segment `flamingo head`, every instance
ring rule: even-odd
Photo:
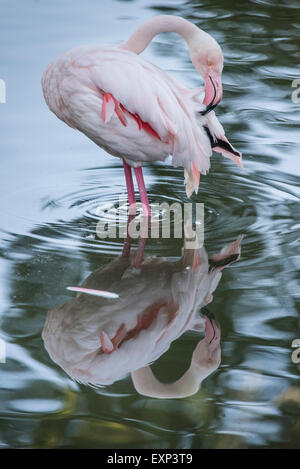
[[[204,89],[205,95],[203,103],[206,107],[206,109],[200,113],[204,115],[211,111],[218,105],[222,98],[222,81],[223,59],[223,55],[220,47],[216,41],[211,36],[207,35],[207,43],[204,48],[203,41],[200,47],[195,48],[195,44],[191,54],[191,58],[194,65],[204,79],[205,85]]]

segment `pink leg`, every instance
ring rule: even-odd
[[[151,212],[147,196],[147,194],[144,182],[142,170],[142,167],[137,167],[139,168],[134,168],[134,170],[139,190],[141,201],[145,215],[150,217],[151,216]]]
[[[125,175],[127,191],[128,193],[128,197],[129,207],[130,207],[136,203],[133,181],[131,167],[127,164],[125,160],[123,160],[124,171]]]

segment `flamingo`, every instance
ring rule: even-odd
[[[199,389],[201,382],[219,366],[221,354],[220,349],[220,327],[217,320],[206,306],[213,301],[213,294],[221,279],[223,268],[239,259],[241,236],[236,241],[224,247],[221,252],[208,258],[205,248],[188,249],[185,245],[181,259],[171,262],[164,258],[152,256],[144,258],[138,269],[134,266],[134,256],[131,255],[128,240],[125,241],[123,253],[108,264],[100,267],[86,278],[81,287],[72,287],[68,289],[78,292],[76,297],[57,307],[52,308],[48,313],[42,335],[45,347],[53,361],[63,368],[68,375],[79,382],[95,386],[109,385],[131,374],[135,388],[141,394],[157,398],[178,398],[194,394]],[[199,341],[193,353],[190,366],[186,373],[175,383],[161,384],[153,374],[149,365],[169,349],[171,343],[188,330],[205,333],[205,337]]]
[[[210,167],[210,158],[213,150],[220,153],[236,162],[238,166],[242,167],[241,153],[234,149],[225,136],[224,130],[213,111],[222,98],[222,81],[223,59],[221,48],[213,37],[190,22],[179,16],[159,15],[144,22],[132,35],[128,40],[115,47],[102,45],[90,46],[79,46],[61,54],[48,65],[42,77],[42,86],[46,103],[56,116],[73,128],[77,129],[110,154],[123,160],[129,206],[136,203],[132,173],[132,167],[135,174],[142,204],[146,215],[151,214],[141,166],[147,162],[163,161],[171,154],[173,167],[183,166],[184,170],[187,197],[198,192],[200,173],[206,174]],[[175,32],[182,36],[188,45],[191,61],[204,80],[204,98],[202,103],[201,95],[203,88],[188,89],[161,69],[143,59],[140,55],[156,35],[163,32]]]

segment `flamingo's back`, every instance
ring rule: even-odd
[[[163,160],[171,153],[174,166],[183,166],[190,172],[192,164],[198,172],[205,173],[210,167],[211,145],[203,127],[198,125],[195,112],[195,107],[190,92],[160,69],[145,61],[139,56],[123,49],[100,46],[81,46],[65,52],[48,65],[42,79],[42,84],[45,98],[49,107],[58,117],[69,125],[81,131],[96,143],[115,156],[124,157],[133,165],[148,161]],[[103,98],[105,93],[111,94],[120,105],[119,111],[124,115],[125,123],[116,112],[112,112],[107,121],[103,122]],[[140,128],[136,116],[145,124]]]

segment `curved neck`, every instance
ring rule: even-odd
[[[155,377],[149,365],[132,372],[132,378],[135,388],[139,394],[150,397],[157,398],[184,398],[193,395],[198,391],[203,380],[213,372],[216,368],[215,366],[211,367],[207,366],[200,367],[193,363],[180,379],[172,383],[162,383]]]
[[[192,44],[201,41],[204,37],[210,36],[190,22],[178,16],[165,15],[161,15],[150,19],[143,23],[132,35],[127,41],[117,47],[128,50],[137,54],[140,54],[149,44],[156,35],[165,32],[175,32],[182,36],[191,48]]]

